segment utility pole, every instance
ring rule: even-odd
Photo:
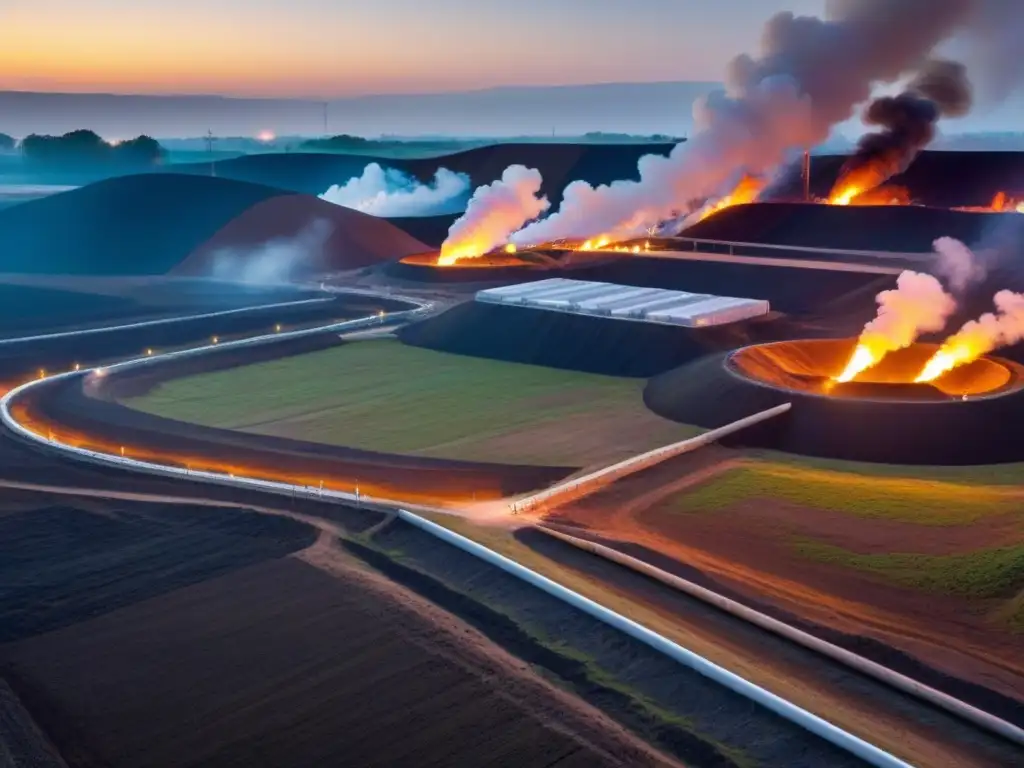
[[[206,140],[209,160],[210,162],[210,173],[214,178],[216,175],[215,163],[213,154],[213,150],[215,139],[211,129],[208,129]]]
[[[804,153],[802,166],[803,198],[805,202],[810,202],[811,198],[810,191],[811,158],[809,149]]]

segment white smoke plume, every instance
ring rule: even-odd
[[[376,163],[370,163],[365,167],[361,176],[353,178],[342,185],[333,185],[319,197],[326,201],[380,217],[425,216],[449,214],[463,210],[469,194],[470,180],[467,175],[440,168],[436,172],[433,180],[427,184],[422,184],[410,176],[396,169],[385,169]]]
[[[957,307],[955,299],[945,291],[938,279],[933,276],[908,270],[901,273],[897,279],[897,289],[880,292],[877,297],[878,309],[876,317],[866,325],[860,337],[859,346],[870,350],[870,358],[864,358],[865,368],[876,363],[889,353],[910,346],[924,333],[941,331]]]
[[[334,230],[333,223],[323,219],[315,219],[293,236],[275,239],[253,246],[238,246],[219,249],[212,256],[212,277],[222,280],[255,285],[278,285],[287,282],[304,270],[304,267],[316,267],[322,262],[326,245]]]
[[[1024,295],[1007,290],[1001,290],[994,295],[995,312],[982,314],[978,319],[969,321],[955,334],[943,343],[943,350],[966,350],[971,353],[964,358],[974,359],[995,349],[1016,343],[1024,339]]]
[[[738,171],[761,176],[780,166],[795,149],[811,148],[825,140],[833,127],[852,116],[856,106],[867,101],[877,84],[897,82],[904,74],[918,70],[936,45],[973,20],[978,4],[995,0],[829,0],[825,19],[781,13],[770,19],[764,30],[760,57],[738,56],[728,68],[725,91],[713,93],[693,107],[697,132],[690,141],[677,145],[668,157],[646,156],[639,161],[640,181],[621,181],[595,188],[579,180],[567,186],[560,211],[514,235],[513,241],[522,244],[605,234],[617,239],[634,236],[670,217],[682,201],[710,198],[726,191],[723,187]]]
[[[986,277],[987,271],[986,265],[982,261],[971,249],[962,242],[950,237],[943,237],[934,241],[933,248],[936,256],[935,265],[935,270],[941,276],[945,278],[950,289],[955,293],[960,294],[970,285],[981,281]]]
[[[540,196],[542,177],[538,170],[519,165],[507,167],[500,180],[477,188],[467,206],[465,214],[453,224],[442,247],[439,264],[452,264],[461,259],[478,257],[508,243],[510,234],[548,209],[550,204],[546,197]]]

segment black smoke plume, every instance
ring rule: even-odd
[[[879,97],[870,103],[863,116],[865,124],[883,129],[863,136],[855,153],[841,175],[841,187],[854,174],[866,176],[863,180],[858,178],[856,185],[861,191],[873,188],[907,169],[918,153],[935,138],[937,121],[943,117],[957,117],[968,113],[972,103],[972,90],[965,66],[957,62],[933,59],[925,64],[903,92],[896,96]]]

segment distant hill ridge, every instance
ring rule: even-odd
[[[579,135],[593,131],[647,135],[661,133],[677,135],[690,129],[693,101],[717,87],[716,83],[681,81],[552,86],[515,86],[446,93],[367,95],[328,101],[328,127],[324,126],[324,101],[186,95],[174,96],[0,92],[0,131],[20,137],[34,132],[56,134],[88,126],[108,139],[143,134],[171,137],[201,136],[211,129],[215,135],[251,136],[264,129],[283,135],[320,136],[336,132],[372,137],[387,134],[498,136],[550,134],[553,128],[559,135]],[[610,104],[629,105],[621,109],[609,109]]]

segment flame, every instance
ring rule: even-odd
[[[1009,212],[1024,213],[1024,201],[1017,200],[1009,196],[1006,192],[1001,191],[996,193],[990,207],[993,212]]]
[[[842,170],[828,197],[828,203],[835,205],[851,205],[856,198],[880,187],[899,170],[899,155],[891,152],[884,152],[868,160],[854,157]]]
[[[1011,196],[1004,191],[1000,191],[995,194],[991,203],[987,206],[965,206],[959,207],[955,210],[975,212],[1012,213],[1024,213],[1024,200],[1020,200]]]
[[[450,266],[461,260],[481,257],[506,244],[516,242],[512,237],[527,223],[537,218],[549,208],[550,202],[540,194],[542,179],[540,172],[521,165],[508,166],[500,178],[492,183],[478,187],[468,202],[465,212],[450,228],[437,261],[437,266]]]
[[[915,383],[924,383],[933,381],[956,367],[972,361],[981,356],[985,352],[973,350],[968,344],[951,344],[947,343],[929,359],[922,371],[915,379]]]
[[[906,188],[894,185],[884,185],[867,189],[856,186],[843,187],[837,190],[833,189],[828,200],[828,204],[846,206],[911,205],[910,193]]]
[[[436,262],[438,266],[453,266],[461,260],[468,259],[477,258],[487,253],[490,250],[476,242],[471,241],[450,245],[447,242],[442,245],[441,251]]]
[[[919,375],[915,379],[916,384],[933,381],[955,368],[977,360],[997,346],[1000,340],[997,334],[998,328],[993,322],[998,323],[997,316],[989,314],[976,321],[967,322],[956,334],[945,341],[937,352],[929,359]]]
[[[498,249],[485,251],[481,249],[478,243],[472,242],[461,244],[457,247],[443,245],[441,251],[436,260],[435,265],[441,267],[448,267],[457,265],[460,261],[471,259],[479,259],[499,252],[506,255],[515,255],[520,251],[515,244],[509,243]]]
[[[888,345],[879,337],[873,337],[865,334],[859,342],[845,368],[838,376],[834,377],[834,381],[840,383],[850,382],[863,372],[877,364],[884,358],[888,350]]]
[[[939,349],[926,364],[915,381],[924,382],[932,381],[955,368],[974,361],[996,348],[1019,342],[1024,336],[1024,295],[1001,289],[994,297],[995,312],[988,312],[964,324],[956,334],[946,340]]]
[[[599,250],[607,247],[611,243],[611,238],[607,235],[601,235],[600,237],[588,240],[587,240],[578,247],[578,250],[584,251]]]
[[[766,180],[745,174],[731,191],[717,200],[709,203],[698,212],[695,222],[701,221],[715,213],[729,207],[755,202],[765,186]]]

